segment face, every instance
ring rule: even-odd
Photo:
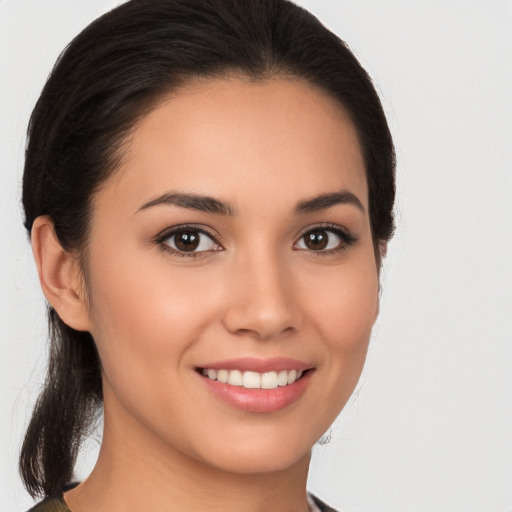
[[[102,361],[105,405],[105,440],[111,431],[154,453],[239,473],[274,471],[288,467],[304,458],[336,417],[353,390],[362,369],[371,330],[378,311],[378,274],[368,216],[368,192],[362,155],[354,127],[343,109],[321,91],[301,82],[279,79],[254,84],[233,79],[208,81],[190,86],[164,101],[141,121],[125,147],[123,165],[95,196],[88,249],[87,281],[90,327]]]

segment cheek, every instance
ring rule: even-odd
[[[212,299],[206,294],[198,294],[196,285],[185,272],[171,272],[164,261],[161,265],[152,258],[141,256],[134,258],[127,256],[110,261],[107,257],[102,260],[100,273],[91,275],[93,333],[103,368],[105,403],[111,414],[126,410],[142,424],[155,426],[163,422],[164,429],[171,431],[172,419],[178,409],[186,410],[190,405],[186,399],[186,393],[182,392],[184,370],[188,351],[198,337],[204,323],[209,317]],[[163,415],[157,411],[167,411]]]
[[[355,349],[367,337],[377,316],[379,303],[379,284],[377,271],[374,263],[372,259],[367,263],[363,261],[355,263],[339,272],[330,272],[322,281],[316,280],[317,293],[312,294],[314,300],[310,303],[315,312],[310,316],[318,320],[317,328],[324,333],[325,338],[337,349],[344,345],[349,350],[353,344]]]
[[[327,351],[327,356],[324,363],[330,371],[329,375],[333,386],[337,383],[337,387],[340,391],[344,388],[349,390],[349,394],[357,382],[364,363],[372,328],[377,316],[379,307],[379,281],[374,259],[368,258],[362,258],[339,272],[333,272],[323,280],[323,291],[311,294],[316,298],[310,302],[310,318],[314,319],[314,327],[323,340]],[[315,284],[319,285],[322,281],[317,279]]]
[[[105,371],[113,373],[140,371],[145,366],[155,370],[164,362],[178,365],[180,355],[201,329],[201,325],[207,318],[211,300],[207,294],[201,294],[185,272],[171,272],[163,257],[161,263],[155,263],[155,258],[146,258],[140,254],[136,257],[126,256],[110,260],[105,257],[97,268],[101,268],[101,272],[92,273],[91,279],[92,301],[91,312],[93,328],[92,334],[96,342]]]

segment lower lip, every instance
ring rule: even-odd
[[[303,374],[300,379],[291,384],[273,389],[249,389],[242,386],[235,386],[213,380],[201,375],[199,375],[212,393],[229,405],[238,409],[249,412],[262,413],[269,413],[278,411],[289,406],[298,400],[304,393],[309,383],[313,371],[309,370]]]

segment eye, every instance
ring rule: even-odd
[[[297,249],[318,252],[333,252],[340,251],[345,249],[356,241],[356,237],[338,227],[316,227],[318,228],[311,229],[301,236],[295,247]]]
[[[191,255],[203,252],[220,250],[221,246],[215,241],[211,235],[200,229],[192,227],[180,227],[167,231],[157,238],[157,242],[162,245],[165,249],[185,255],[186,254]]]

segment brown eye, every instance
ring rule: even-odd
[[[197,253],[209,251],[219,250],[220,246],[207,234],[201,230],[187,229],[181,229],[170,233],[161,239],[161,243],[176,252],[183,253]]]
[[[310,250],[316,251],[325,249],[327,247],[329,240],[329,234],[324,230],[318,230],[307,233],[303,238],[305,246]]]
[[[174,235],[175,244],[177,249],[181,251],[187,252],[196,250],[199,245],[200,239],[199,234],[195,232],[190,231],[186,231]]]
[[[357,238],[353,235],[338,227],[329,227],[324,228],[321,226],[306,232],[298,241],[294,247],[296,249],[317,252],[329,253],[333,251],[340,251],[345,249],[357,241]]]

